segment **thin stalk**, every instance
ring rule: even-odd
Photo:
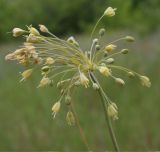
[[[110,134],[113,145],[116,152],[119,152],[120,151],[116,138],[112,125],[111,121],[106,110],[106,106],[104,97],[102,93],[103,91],[101,87],[100,88],[99,90],[98,88],[98,92],[100,96],[102,105],[103,107],[104,112],[105,116],[105,119],[108,127],[109,133]],[[93,74],[94,73],[90,73],[93,81],[96,83],[100,86],[99,83]]]
[[[76,123],[80,133],[82,140],[88,151],[92,151],[91,150],[90,148],[87,140],[83,130],[81,126],[76,112],[75,111],[73,104],[73,101],[71,104],[71,108],[75,117]]]

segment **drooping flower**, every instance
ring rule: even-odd
[[[109,104],[107,110],[109,118],[110,117],[114,120],[118,119],[118,109],[116,104],[112,102],[112,103]]]
[[[20,82],[27,79],[29,77],[30,77],[33,71],[33,69],[29,69],[25,70],[25,71],[21,73],[22,77],[22,80],[21,78]]]
[[[115,15],[115,11],[118,9],[115,8],[109,7],[105,10],[104,14],[105,16],[112,17]]]
[[[60,101],[59,101],[55,103],[52,108],[52,113],[55,119],[56,114],[59,112],[61,105]]]
[[[151,85],[150,79],[146,76],[140,76],[141,83],[143,86],[150,87]]]

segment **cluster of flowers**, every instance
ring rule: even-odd
[[[113,75],[112,69],[116,69],[121,70],[127,73],[129,77],[133,77],[137,76],[140,80],[143,86],[150,87],[151,83],[148,77],[139,74],[131,70],[121,66],[114,65],[114,56],[128,53],[128,49],[123,49],[119,51],[114,52],[117,48],[116,42],[123,40],[129,42],[133,42],[134,38],[130,36],[126,36],[109,43],[102,45],[99,40],[102,38],[105,33],[105,29],[100,29],[99,31],[98,38],[94,38],[89,51],[83,51],[80,47],[78,43],[73,36],[65,40],[59,38],[50,32],[47,27],[43,25],[39,25],[39,30],[31,26],[27,27],[29,29],[25,30],[18,28],[13,28],[13,36],[16,37],[20,36],[24,36],[26,40],[23,46],[10,54],[6,55],[6,60],[16,60],[20,64],[24,65],[27,69],[21,73],[22,77],[21,81],[23,81],[30,77],[34,70],[38,70],[40,68],[42,76],[38,88],[55,84],[60,89],[61,95],[58,101],[53,105],[52,110],[54,118],[59,111],[61,106],[61,102],[64,100],[68,107],[71,105],[71,96],[73,88],[81,85],[86,88],[92,86],[96,90],[101,90],[102,94],[106,100],[106,109],[110,117],[114,119],[118,119],[118,109],[116,103],[112,102],[108,97],[102,88],[97,79],[95,75],[97,71],[106,77],[112,77],[115,82],[121,86],[125,85],[124,80]],[[75,122],[74,115],[70,107],[66,117],[66,119],[69,125],[73,125]],[[101,18],[105,16],[111,17],[115,15],[116,8],[108,7],[105,11]],[[50,36],[44,36],[40,34],[40,32],[44,33]],[[59,81],[55,82],[55,77],[59,77]],[[99,20],[94,28],[92,34],[93,34],[99,21]]]

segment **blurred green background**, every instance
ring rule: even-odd
[[[117,8],[116,16],[112,18],[104,18],[99,27],[104,27],[108,30],[104,41],[110,41],[125,35],[132,35],[136,38],[136,42],[132,44],[119,43],[122,48],[129,47],[131,51],[128,55],[120,57],[117,61],[120,65],[126,65],[140,73],[144,73],[149,76],[152,82],[152,86],[150,89],[142,87],[137,79],[130,80],[125,76],[121,77],[126,79],[126,85],[123,89],[119,87],[110,79],[103,80],[103,87],[108,94],[117,104],[119,108],[119,120],[113,123],[114,127],[121,150],[130,151],[139,151],[160,150],[160,81],[160,59],[160,47],[159,43],[160,37],[160,0],[79,0],[10,0],[0,0],[0,93],[0,151],[13,150],[17,151],[44,150],[75,151],[86,151],[85,147],[80,137],[77,127],[69,127],[65,121],[65,117],[67,110],[66,106],[64,105],[54,121],[51,114],[51,107],[59,95],[58,89],[54,88],[35,89],[40,79],[36,74],[24,83],[19,83],[20,77],[19,72],[23,70],[21,66],[14,63],[4,61],[4,58],[7,53],[14,50],[21,44],[19,38],[15,40],[9,32],[15,27],[23,28],[27,25],[33,24],[36,28],[38,24],[45,24],[51,31],[60,36],[66,37],[75,34],[83,49],[89,47],[89,34],[98,17],[102,14],[106,7],[111,6]],[[99,96],[93,90],[80,88],[75,93],[73,96],[77,113],[91,148],[95,151],[113,150],[112,146],[106,126]]]

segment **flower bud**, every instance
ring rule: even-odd
[[[50,67],[48,66],[44,66],[41,68],[42,72],[48,72],[50,69]]]
[[[60,101],[56,102],[52,107],[52,114],[54,117],[55,119],[56,114],[59,112],[61,104]]]
[[[73,36],[72,36],[68,38],[67,41],[68,42],[72,44],[76,41],[75,40]]]
[[[121,52],[122,54],[126,54],[130,51],[127,49],[122,49]]]
[[[12,31],[14,37],[17,37],[25,33],[26,31],[19,28],[14,28]]]
[[[98,51],[102,48],[99,47],[101,46],[97,44],[96,46],[95,44],[95,48],[97,52]]]
[[[52,57],[48,57],[47,59],[46,57],[46,61],[45,64],[50,64],[48,65],[55,63],[55,61]]]
[[[94,90],[98,90],[99,88],[98,84],[97,83],[93,83],[92,87],[93,87]]]
[[[99,69],[100,73],[103,75],[108,77],[110,75],[110,71],[109,68],[108,68],[104,66],[100,66]]]
[[[118,109],[116,104],[112,102],[111,105],[110,103],[107,109],[108,116],[112,118],[114,120],[118,119]]]
[[[38,88],[41,87],[43,87],[50,84],[51,80],[47,77],[43,77],[45,78],[41,78],[43,79],[41,80],[39,86],[38,84]]]
[[[66,120],[68,124],[68,125],[72,126],[75,125],[75,119],[74,115],[72,111],[68,111],[66,116]]]
[[[102,36],[104,35],[106,30],[103,28],[102,27],[99,31],[99,35]]]
[[[105,10],[104,15],[110,17],[111,17],[115,15],[115,11],[118,9],[115,8],[109,7]]]
[[[109,58],[105,61],[109,64],[113,64],[114,63],[114,59],[113,58]]]
[[[39,27],[41,32],[48,33],[49,32],[48,28],[44,25],[39,24]]]
[[[126,41],[130,42],[134,42],[135,40],[135,38],[131,36],[127,36],[125,37]]]
[[[117,46],[112,44],[109,45],[108,44],[105,48],[105,51],[110,52],[114,50]]]
[[[143,86],[150,87],[151,85],[150,79],[146,76],[140,76],[141,83]]]
[[[132,72],[128,72],[128,76],[131,78],[135,76],[136,75]]]
[[[124,80],[120,78],[115,78],[115,82],[121,86],[124,86],[125,84]]]
[[[25,80],[29,77],[30,77],[33,71],[33,69],[29,69],[25,70],[25,71],[21,73],[22,77],[23,78],[19,81],[22,82],[24,80]]]
[[[71,103],[71,96],[70,95],[66,95],[65,97],[65,101],[66,105],[70,105]]]

